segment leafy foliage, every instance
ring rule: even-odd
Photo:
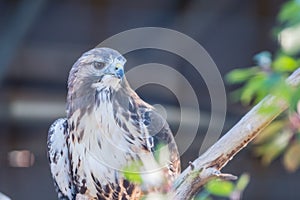
[[[280,24],[281,25],[277,28],[281,28],[281,29],[289,27],[294,26],[300,23],[300,1],[298,0],[293,0],[285,3],[282,7],[278,15],[278,21]]]
[[[195,196],[195,200],[209,200],[213,198],[214,197],[219,197],[231,199],[239,199],[244,191],[248,184],[250,179],[248,174],[242,174],[238,180],[234,183],[234,182],[218,179],[217,178],[212,180],[206,184],[203,191],[196,197]]]
[[[123,172],[125,179],[129,180],[131,182],[140,184],[142,183],[142,179],[140,171],[140,169],[142,165],[142,163],[137,161],[138,162],[133,162],[129,164],[131,165],[126,166],[123,170]]]
[[[276,53],[272,57],[271,53],[264,51],[254,56],[254,60],[256,61],[256,65],[245,69],[236,69],[227,74],[226,79],[230,84],[243,84],[242,87],[233,93],[234,100],[239,100],[244,105],[253,105],[260,101],[267,95],[273,95],[276,101],[285,101],[290,105],[289,110],[279,116],[277,120],[270,124],[253,142],[254,148],[253,147],[254,154],[261,158],[263,164],[267,165],[282,155],[283,160],[283,164],[288,171],[293,172],[297,170],[300,166],[300,103],[300,88],[293,88],[286,84],[285,79],[289,75],[300,66],[300,60],[298,56],[300,52],[300,42],[287,43],[286,38],[297,38],[300,33],[294,28],[300,27],[300,0],[290,0],[283,5],[278,15],[278,25],[275,29],[276,36],[281,46]],[[264,105],[261,110],[261,114],[268,114],[279,111],[277,107],[273,105]]]
[[[263,164],[268,165],[274,160],[282,156],[283,164],[287,171],[293,172],[300,168],[300,88],[293,88],[286,84],[285,80],[290,74],[300,66],[300,58],[296,55],[300,55],[300,0],[291,0],[283,4],[277,18],[278,22],[278,26],[274,28],[274,34],[280,45],[278,51],[272,55],[269,51],[264,51],[254,56],[255,65],[248,68],[240,69],[235,69],[228,73],[225,78],[228,83],[243,85],[238,89],[231,93],[231,98],[235,101],[240,101],[243,105],[252,106],[259,102],[267,95],[272,95],[276,101],[285,101],[290,105],[288,110],[282,114],[264,130],[258,136],[253,142],[253,151],[256,156],[260,157]],[[242,175],[236,183],[215,179],[208,183],[203,190],[198,195],[194,200],[209,200],[215,197],[219,197],[231,199],[240,199],[243,191],[248,184],[249,180],[249,175]],[[270,114],[274,112],[278,112],[278,108],[273,105],[264,105],[260,111],[261,114]]]

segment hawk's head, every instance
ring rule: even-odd
[[[122,79],[124,75],[124,66],[126,59],[118,52],[112,49],[108,48],[95,48],[83,54],[77,61],[70,72],[69,80],[69,84],[80,84],[84,82],[89,83],[91,87],[116,87]]]
[[[89,104],[91,99],[95,93],[96,90],[100,90],[103,88],[110,88],[114,90],[118,90],[121,86],[121,82],[126,81],[124,77],[124,66],[126,59],[118,52],[112,49],[108,48],[95,48],[83,54],[76,62],[73,66],[71,70],[69,75],[68,86],[68,102],[73,101],[73,109]]]

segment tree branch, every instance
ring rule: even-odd
[[[236,154],[242,149],[251,141],[282,112],[288,108],[288,103],[283,101],[278,101],[278,99],[273,96],[269,95],[254,107],[233,127],[220,139],[203,154],[190,164],[188,168],[183,171],[173,184],[172,199],[180,200],[185,199],[191,199],[200,189],[207,182],[214,177],[218,176],[223,177],[228,175],[220,173],[220,171],[233,157]],[[296,87],[300,85],[300,67],[286,80],[289,85]],[[279,108],[276,112],[260,115],[259,111],[262,107],[267,105],[274,105]]]

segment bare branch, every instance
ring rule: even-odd
[[[288,108],[287,102],[282,101],[278,101],[278,99],[273,96],[269,95],[253,108],[233,127],[220,139],[203,154],[193,162],[182,172],[173,185],[172,199],[180,200],[183,199],[191,199],[200,189],[200,188],[212,178],[216,176],[222,176],[221,170],[233,157],[236,154],[242,149],[251,141],[282,112]],[[292,75],[288,77],[287,82],[291,86],[295,87],[300,85],[300,69],[297,69]],[[275,105],[279,108],[276,112],[260,115],[259,110],[266,105]]]

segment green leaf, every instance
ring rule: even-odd
[[[299,1],[295,0],[292,1],[289,1],[283,5],[278,15],[278,18],[279,22],[288,24],[286,25],[289,26],[290,26],[294,24],[299,23],[300,19],[300,8]]]
[[[231,194],[234,189],[234,185],[233,183],[229,181],[225,181],[217,179],[214,179],[210,181],[205,185],[205,188],[209,193],[214,195],[217,196],[223,197],[227,197]]]
[[[241,83],[246,81],[250,78],[255,75],[255,74],[258,70],[258,68],[256,67],[250,67],[252,68],[242,69],[237,69],[233,70],[226,75],[225,78],[228,83],[234,84]]]
[[[272,89],[273,88],[277,88],[277,84],[281,84],[282,79],[282,75],[278,73],[274,73],[270,74],[270,75],[266,77],[265,82],[263,84],[265,85],[263,85],[268,91]]]
[[[243,90],[244,89],[240,88],[235,90],[229,94],[229,98],[230,98],[232,102],[239,102],[240,100],[241,95],[243,91]]]
[[[291,57],[286,55],[282,55],[275,59],[275,61],[273,63],[273,68],[275,71],[282,72],[292,72],[296,69],[298,68],[298,64],[296,60]]]
[[[257,92],[258,91],[262,89],[263,89],[263,84],[265,80],[265,75],[261,74],[259,75],[258,75],[249,80],[248,82],[244,87],[241,96],[241,102],[247,105],[250,103],[250,102],[254,97]],[[262,91],[265,92],[267,91]]]
[[[166,157],[167,159],[169,155],[168,154],[168,150],[166,145],[162,143],[159,143],[155,145],[154,148],[154,152],[153,152],[155,160],[159,162],[157,163],[162,163],[164,159],[165,161]]]
[[[210,193],[205,190],[201,191],[194,199],[195,200],[211,200],[210,196],[209,198],[210,194]]]
[[[289,102],[292,96],[293,92],[293,88],[286,83],[285,79],[281,76],[274,84],[270,90],[270,93],[278,98],[278,99],[287,101],[288,102]]]
[[[283,78],[281,77],[277,79],[276,78],[272,78],[272,81],[265,81],[267,82],[262,90],[266,91],[267,92],[272,95],[273,95],[273,99],[272,103],[268,102],[263,102],[263,104],[259,111],[262,114],[274,114],[278,112],[279,112],[279,107],[276,105],[279,104],[284,100],[288,103],[290,102],[293,92],[291,91],[293,90],[291,86],[287,85]]]
[[[299,106],[300,94],[300,89],[299,87],[295,89],[292,92],[291,98],[289,102],[290,104],[290,109],[298,112],[300,115],[299,111],[297,111]]]
[[[139,184],[143,183],[142,182],[142,178],[140,173],[140,169],[142,165],[142,163],[140,162],[132,162],[131,164],[123,168],[123,172],[125,179],[128,179],[126,180]]]
[[[250,179],[250,176],[247,174],[242,174],[239,178],[236,184],[236,190],[241,191],[245,190],[245,189],[249,183]]]
[[[295,141],[297,142],[292,143],[288,148],[284,155],[283,159],[283,163],[286,169],[290,172],[294,172],[299,168],[300,164],[300,145],[299,141]]]

